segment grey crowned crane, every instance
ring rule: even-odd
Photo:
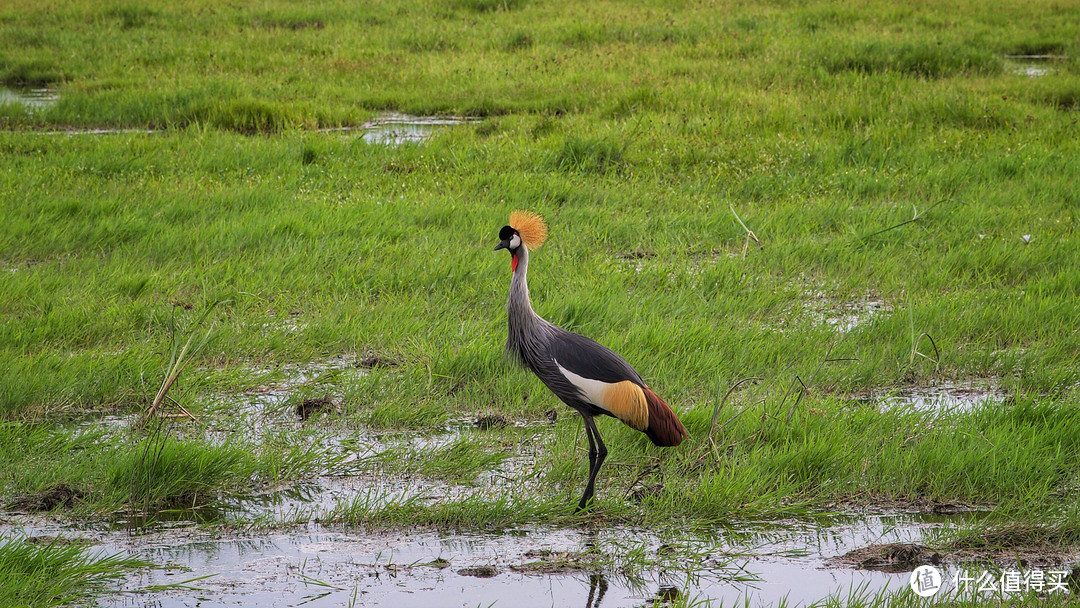
[[[621,357],[609,349],[590,339],[563,329],[541,318],[531,308],[526,278],[530,249],[540,248],[547,236],[547,228],[541,216],[528,212],[516,211],[510,215],[510,223],[501,229],[495,250],[507,249],[511,256],[512,277],[507,305],[509,330],[506,348],[516,363],[531,370],[558,398],[582,415],[589,447],[589,478],[578,506],[583,511],[593,496],[596,476],[608,452],[593,418],[602,415],[613,416],[629,426],[643,432],[658,447],[678,446],[688,434],[672,409],[647,386],[635,370]]]

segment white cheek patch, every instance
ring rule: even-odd
[[[514,234],[509,242],[509,248],[514,249],[518,248],[521,244],[521,240],[518,234]]]

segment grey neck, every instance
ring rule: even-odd
[[[522,320],[526,317],[535,315],[530,302],[527,281],[527,273],[529,258],[529,252],[525,246],[521,245],[516,252],[518,259],[517,268],[513,271],[508,302],[511,324],[515,319]]]
[[[518,263],[512,277],[507,305],[509,329],[506,349],[523,365],[529,365],[539,358],[549,333],[547,329],[550,325],[536,314],[531,307],[527,282],[527,273],[529,258],[528,249],[523,244],[517,249]]]

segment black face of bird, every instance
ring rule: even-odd
[[[510,226],[505,226],[500,230],[499,237],[501,241],[493,250],[507,249],[513,254],[521,244],[521,240],[517,231]]]

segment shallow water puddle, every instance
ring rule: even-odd
[[[820,320],[840,333],[847,333],[868,322],[882,313],[891,312],[891,308],[883,300],[867,297],[855,301],[845,302],[821,314]]]
[[[869,323],[882,314],[892,312],[892,307],[880,298],[868,295],[852,300],[837,302],[831,299],[825,292],[818,290],[807,293],[808,299],[803,305],[803,313],[817,324],[827,326],[839,334],[848,333],[861,326]]]
[[[348,127],[323,129],[327,132],[341,132],[362,131],[362,140],[371,144],[395,146],[411,143],[420,143],[426,140],[439,130],[455,125],[477,122],[479,119],[471,117],[443,116],[420,116],[391,112],[387,112],[358,127]]]
[[[59,94],[55,89],[44,87],[14,87],[0,86],[0,106],[7,105],[20,105],[32,110],[41,110],[50,107],[56,103],[59,98]]]
[[[906,388],[892,394],[877,398],[885,409],[897,407],[921,410],[967,411],[977,407],[999,404],[1008,398],[991,380],[968,380],[966,381],[946,381],[934,386]]]
[[[1037,78],[1053,73],[1056,69],[1051,65],[1066,58],[1064,56],[1054,55],[1005,55],[1005,65],[1008,72],[1013,74],[1025,76],[1031,78]]]
[[[676,598],[756,605],[807,604],[831,596],[905,589],[909,575],[840,566],[833,560],[853,550],[884,543],[924,543],[926,533],[947,524],[947,518],[892,514],[772,523],[708,533],[655,532],[621,527],[555,529],[536,527],[503,533],[443,534],[432,531],[388,532],[322,525],[329,521],[347,521],[391,504],[424,506],[481,496],[513,497],[536,478],[529,472],[538,460],[530,445],[550,440],[547,424],[517,439],[510,456],[479,472],[477,479],[455,483],[412,474],[398,462],[418,453],[431,454],[463,440],[486,446],[473,420],[455,420],[434,433],[382,432],[351,428],[331,417],[303,424],[295,413],[292,397],[298,389],[319,392],[324,379],[339,384],[342,374],[366,373],[351,356],[311,364],[265,370],[267,381],[260,390],[223,399],[221,409],[208,412],[208,435],[238,434],[258,440],[277,432],[302,433],[304,443],[328,457],[325,470],[308,480],[220,506],[212,513],[178,515],[188,521],[153,524],[148,530],[65,525],[39,517],[19,515],[0,527],[0,532],[87,538],[106,553],[122,552],[164,566],[128,578],[121,592],[98,602],[102,607],[333,606],[526,606],[579,605],[611,607],[653,605]],[[227,522],[250,522],[273,529],[265,533],[235,534]],[[395,459],[384,470],[379,459]],[[206,528],[192,520],[219,524]]]
[[[442,534],[427,531],[392,533],[341,532],[310,523],[297,531],[235,536],[191,526],[163,529],[140,535],[66,528],[41,519],[10,522],[2,528],[31,536],[87,537],[98,550],[131,554],[164,566],[129,577],[120,592],[100,601],[98,606],[115,608],[152,605],[161,608],[239,606],[521,606],[639,606],[680,597],[729,605],[749,600],[749,605],[806,604],[831,596],[905,589],[909,574],[829,567],[829,559],[871,544],[921,541],[927,531],[943,526],[946,518],[909,515],[875,515],[835,519],[827,522],[779,522],[764,526],[707,535],[662,538],[651,532],[617,527],[600,529],[523,529],[501,534]]]

